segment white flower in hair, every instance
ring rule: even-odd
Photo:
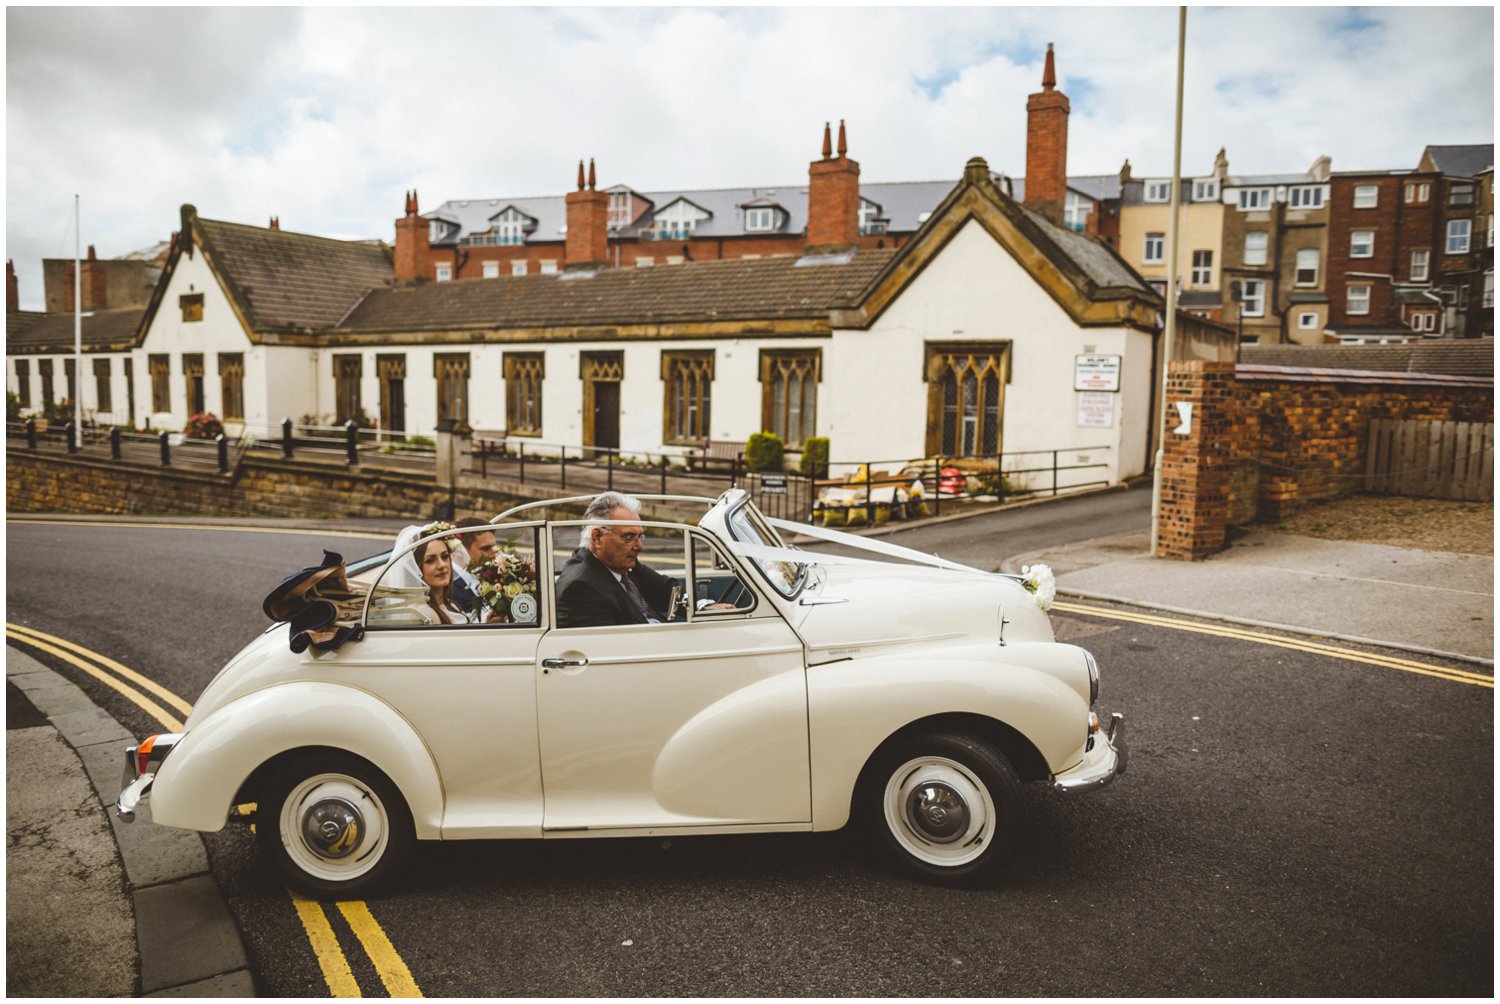
[[[1055,577],[1049,565],[1039,563],[1022,567],[1023,585],[1026,590],[1031,593],[1038,606],[1044,611],[1050,610],[1056,595]]]

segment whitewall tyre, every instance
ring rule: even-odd
[[[362,898],[383,886],[411,854],[415,841],[409,809],[392,783],[380,772],[361,759],[343,752],[308,753],[280,766],[268,777],[256,810],[257,834],[263,852],[278,866],[292,886],[315,897]]]
[[[957,734],[937,734],[903,740],[886,749],[872,762],[861,786],[859,810],[866,833],[887,861],[917,879],[941,884],[966,885],[990,879],[1008,862],[1021,812],[1020,784],[1013,768],[1003,754],[981,740]]]

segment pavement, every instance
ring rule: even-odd
[[[1059,596],[1126,604],[1215,620],[1494,666],[1494,557],[1399,548],[1376,544],[1326,540],[1259,530],[1238,536],[1229,549],[1195,563],[1150,557],[1148,530],[1143,530],[1013,556],[1002,562],[1002,571],[1018,572],[1027,564],[1042,562],[1053,568]]]
[[[255,990],[242,941],[210,870],[201,839],[196,833],[151,826],[148,799],[129,826],[116,819],[111,807],[120,788],[124,747],[136,739],[69,681],[16,648],[7,647],[7,993],[28,996],[254,996]],[[1109,602],[1493,666],[1494,561],[1491,557],[1431,552],[1254,531],[1237,538],[1228,550],[1198,563],[1151,558],[1146,530],[1013,555],[1000,565],[1007,572],[1041,561],[1054,569],[1059,596]]]
[[[120,822],[111,810],[121,787],[125,748],[136,739],[78,687],[17,648],[6,646],[6,801],[7,823],[6,912],[6,991],[8,996],[137,996],[166,997],[255,996],[255,989],[242,941],[212,874],[202,840],[196,832],[151,826],[147,802],[132,825]]]

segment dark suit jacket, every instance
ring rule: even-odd
[[[452,581],[451,596],[454,602],[459,608],[472,615],[477,613],[481,615],[476,619],[481,623],[484,619],[483,614],[487,613],[488,608],[480,609],[484,606],[466,581],[455,570]]]
[[[563,628],[589,626],[639,624],[648,622],[609,569],[586,548],[579,547],[563,567],[556,585],[558,626]],[[673,581],[641,562],[630,574],[648,605],[665,620]]]

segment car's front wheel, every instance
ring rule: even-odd
[[[263,852],[274,861],[294,887],[318,897],[362,898],[383,885],[411,853],[415,840],[409,809],[391,781],[365,761],[346,753],[332,751],[302,755],[282,764],[268,778],[257,807],[257,833]]]
[[[982,740],[963,735],[942,733],[901,740],[885,750],[872,762],[861,787],[860,810],[866,831],[887,860],[914,877],[931,882],[956,885],[977,883],[991,877],[1007,862],[1021,812],[1020,785],[1015,771],[1004,755]]]

